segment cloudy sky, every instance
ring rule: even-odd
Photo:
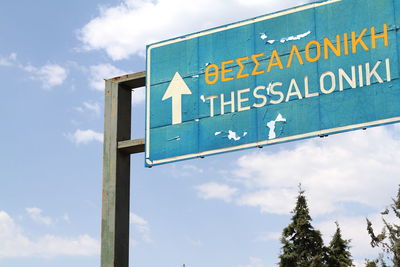
[[[0,107],[2,127],[0,134],[2,153],[0,157],[0,266],[15,267],[23,266],[40,267],[99,266],[100,241],[104,78],[145,70],[145,45],[150,43],[306,3],[300,0],[204,0],[200,2],[191,0],[93,0],[79,1],[24,0],[3,2],[0,12],[0,69],[2,100]],[[400,127],[393,125],[303,141],[170,164],[145,169],[143,154],[132,156],[131,209],[131,264],[135,266],[202,267],[270,267],[278,261],[280,232],[289,222],[299,182],[306,191],[315,227],[322,231],[324,238],[328,243],[338,220],[345,238],[352,239],[352,253],[358,263],[377,254],[370,247],[364,218],[369,217],[378,227],[380,220],[379,212],[385,209],[396,193],[400,168]],[[144,137],[144,88],[133,94],[133,138]]]

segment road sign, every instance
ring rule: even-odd
[[[399,47],[400,33],[400,0],[331,0],[306,5],[291,9],[153,44],[147,47],[146,131],[146,165],[150,166],[195,157],[319,136],[400,121]]]

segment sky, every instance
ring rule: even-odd
[[[21,0],[3,2],[0,11],[0,69],[2,100],[0,116],[3,127],[0,136],[2,152],[0,159],[0,266],[11,267],[29,266],[34,267],[85,267],[100,266],[100,243],[103,121],[104,111],[104,79],[145,70],[145,48],[147,44],[307,3],[299,0],[204,0],[200,2],[191,0],[91,0],[81,1]],[[130,266],[151,267],[155,266],[178,267],[184,264],[188,267],[263,267],[276,266],[281,245],[279,239],[282,229],[290,223],[290,211],[294,208],[299,182],[306,192],[314,227],[321,231],[327,245],[335,229],[335,220],[341,226],[344,238],[351,239],[352,253],[357,266],[361,266],[365,258],[373,258],[379,252],[370,248],[365,219],[369,218],[379,230],[380,212],[390,204],[398,189],[400,165],[400,128],[397,124],[341,134],[224,154],[148,168],[144,168],[144,154],[133,155],[131,169]],[[133,93],[133,138],[144,138],[144,88]]]

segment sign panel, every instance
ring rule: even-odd
[[[150,166],[185,159],[253,147],[330,134],[400,121],[400,82],[399,78],[400,0],[331,0],[311,4],[154,44],[147,46],[146,135],[146,165]]]

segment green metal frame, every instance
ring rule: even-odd
[[[133,89],[145,86],[146,76],[146,72],[139,72],[106,80],[105,99],[104,136],[103,169],[102,217],[101,236],[101,267],[129,267],[129,241],[130,187],[130,155],[136,153],[140,153],[144,152],[144,139],[139,139],[131,140],[131,124],[132,102],[131,98]]]

